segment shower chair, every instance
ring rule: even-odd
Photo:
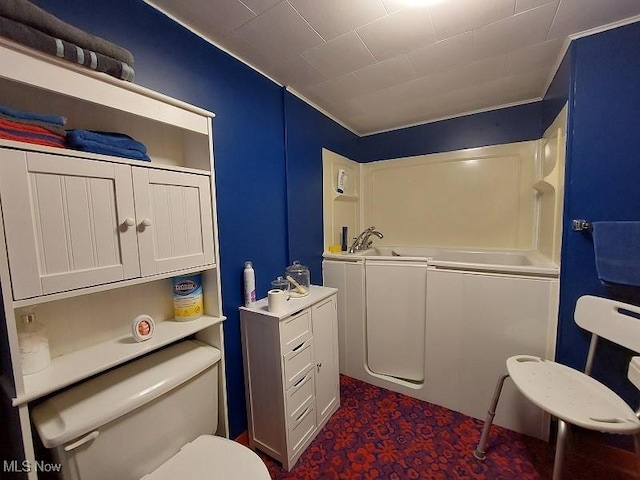
[[[640,456],[640,421],[637,414],[614,392],[590,376],[598,338],[603,337],[635,352],[640,352],[640,307],[609,299],[591,296],[582,296],[577,301],[574,316],[576,324],[591,333],[591,340],[584,373],[555,362],[528,355],[518,355],[508,358],[506,362],[507,372],[498,381],[474,456],[480,460],[485,460],[485,449],[501,391],[505,380],[510,377],[516,387],[528,400],[558,419],[558,426],[553,473],[553,480],[560,480],[563,462],[565,441],[569,425],[575,425],[586,429],[609,433],[634,435],[635,454]],[[640,358],[635,356],[630,364],[628,378],[640,389]]]

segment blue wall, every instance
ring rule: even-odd
[[[638,130],[640,119],[640,22],[574,41],[560,73],[563,77],[553,95],[549,95],[550,104],[554,104],[557,91],[565,91],[569,101],[569,135],[567,149],[564,226],[562,251],[560,317],[557,357],[559,361],[579,368],[583,366],[588,346],[586,335],[573,323],[573,311],[578,297],[587,293],[640,304],[640,288],[630,288],[625,290],[605,288],[597,278],[593,245],[591,234],[571,231],[571,219],[586,219],[590,221],[617,220],[640,220],[640,156],[640,137]],[[639,395],[626,378],[626,371],[631,354],[605,342],[596,360],[593,373],[635,406]]]
[[[288,204],[290,260],[299,260],[311,269],[311,281],[316,284],[322,284],[322,275],[321,264],[324,245],[323,228],[322,147],[354,160],[358,137],[331,120],[289,92],[286,92],[285,100],[286,130],[287,179],[289,200]]]
[[[484,112],[373,135],[362,138],[357,160],[363,162],[443,152],[483,146],[509,143],[540,139],[542,130],[541,116],[542,102],[528,104]]]

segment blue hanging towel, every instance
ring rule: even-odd
[[[597,273],[600,280],[604,283],[610,283],[633,286],[640,286],[640,222],[624,221],[614,222],[593,222],[593,236]]]

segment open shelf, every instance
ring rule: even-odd
[[[214,317],[205,315],[195,320],[184,322],[169,320],[157,323],[154,335],[151,339],[140,343],[136,342],[130,334],[120,337],[111,339],[74,352],[53,358],[49,367],[39,372],[24,376],[24,393],[13,400],[14,406],[25,403],[109,369],[186,337],[206,328],[217,324],[223,321],[225,317]]]
[[[130,82],[125,82],[105,74],[91,70],[37,51],[5,39],[0,42],[0,62],[4,65],[12,65],[0,73],[0,77],[25,85],[29,85],[44,91],[54,92],[57,96],[64,95],[70,98],[98,105],[102,108],[109,108],[126,112],[151,120],[175,126],[187,130],[208,135],[208,124],[206,118],[215,116],[211,112],[171,98]]]
[[[150,168],[160,169],[178,172],[205,175],[211,175],[211,171],[186,167],[155,163],[153,157],[150,161],[145,161],[112,156],[70,149],[46,146],[32,143],[15,141],[4,139],[0,139],[0,148],[9,148],[24,151],[29,151],[85,159],[107,161],[111,163],[117,163]]]

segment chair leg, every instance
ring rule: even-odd
[[[555,454],[553,474],[553,480],[560,480],[563,463],[565,446],[565,442],[568,430],[568,425],[562,420],[558,418],[558,430],[557,434]]]
[[[486,458],[485,449],[488,437],[488,434],[494,419],[496,413],[496,409],[503,385],[505,381],[510,375],[506,374],[501,376],[497,383],[494,395],[489,408],[479,442],[473,453],[478,460],[483,460]]]

